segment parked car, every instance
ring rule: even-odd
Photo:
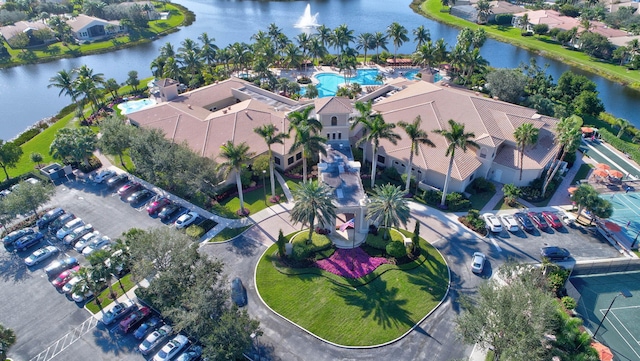
[[[18,251],[23,251],[37,244],[44,238],[44,234],[40,232],[35,232],[37,233],[29,234],[21,238],[14,243],[15,249]]]
[[[111,240],[110,238],[106,236],[101,236],[103,237],[99,237],[95,238],[88,243],[87,247],[86,247],[82,250],[82,254],[86,257],[90,255],[97,250],[104,249],[109,249],[111,246]]]
[[[123,173],[115,176],[107,180],[106,183],[109,188],[114,188],[123,185],[124,183],[129,181],[128,175]]]
[[[102,320],[103,324],[108,325],[125,316],[136,309],[137,309],[137,305],[133,302],[129,300],[127,300],[121,303],[118,303],[110,310],[106,312],[103,316]]]
[[[154,201],[147,207],[147,211],[149,215],[151,215],[155,214],[163,209],[163,208],[171,203],[167,198],[163,197]]]
[[[66,294],[71,294],[74,286],[79,282],[80,282],[81,278],[77,276],[73,276],[62,288],[62,292],[63,292]]]
[[[74,248],[77,252],[81,252],[87,247],[90,242],[100,235],[100,231],[93,231],[95,232],[88,233],[83,236],[75,243]]]
[[[189,342],[187,337],[178,333],[173,339],[163,346],[161,350],[153,357],[153,361],[168,361],[173,359],[182,350],[187,346]]]
[[[46,246],[35,251],[29,256],[25,260],[25,264],[28,266],[32,266],[37,264],[57,254],[60,251],[56,247],[52,246]]]
[[[483,253],[479,252],[475,252],[473,255],[471,269],[473,273],[480,274],[483,272],[484,266],[486,260],[486,256]]]
[[[541,213],[543,217],[548,223],[549,225],[555,229],[559,229],[563,227],[562,223],[555,213],[547,211],[546,211],[541,212]]]
[[[558,216],[565,225],[569,226],[573,225],[576,221],[576,217],[573,214],[564,212],[560,212],[559,211]]]
[[[145,339],[139,346],[138,348],[143,355],[147,355],[151,353],[155,348],[165,342],[171,335],[173,330],[170,325],[165,325],[153,332],[148,336]]]
[[[511,232],[518,232],[520,229],[517,222],[513,216],[508,214],[505,214],[500,217],[506,229]]]
[[[522,212],[518,212],[514,214],[514,217],[522,229],[527,232],[532,233],[535,229],[534,225],[526,214]]]
[[[240,278],[234,278],[231,283],[231,295],[232,301],[239,307],[244,307],[247,303],[247,297],[246,290]]]
[[[17,241],[23,237],[31,234],[35,234],[36,233],[35,229],[31,228],[22,228],[22,229],[14,231],[9,234],[3,238],[3,243],[5,247],[8,247],[12,245]]]
[[[490,213],[484,213],[483,217],[486,223],[487,228],[492,232],[498,233],[502,232],[502,226],[500,222],[496,216]]]
[[[153,192],[149,191],[151,190],[145,189],[144,188],[140,190],[135,192],[128,197],[127,200],[129,203],[136,204],[141,202],[153,196]]]
[[[72,268],[62,272],[51,282],[53,286],[60,289],[61,288],[72,278],[73,278],[75,274],[80,268],[80,266],[74,266]]]
[[[537,212],[528,212],[527,214],[528,216],[535,225],[541,230],[546,230],[548,227],[548,225],[541,213]]]
[[[60,229],[67,223],[76,218],[74,214],[70,213],[66,213],[62,215],[57,219],[51,222],[48,226],[48,231],[49,231],[55,234]]]
[[[93,296],[93,292],[90,290],[83,294],[74,292],[71,296],[74,301],[79,303],[84,301],[84,300],[88,299]]]
[[[121,198],[125,199],[131,194],[143,188],[141,184],[137,182],[130,182],[126,184],[119,188],[118,193],[118,194]]]
[[[93,180],[96,183],[102,183],[110,179],[116,175],[115,171],[107,169],[108,170],[103,170],[96,175]]]
[[[158,216],[161,220],[165,220],[168,219],[176,213],[181,208],[178,204],[171,203],[167,205],[159,212]]]
[[[42,230],[46,227],[52,222],[57,219],[64,214],[65,214],[65,211],[61,208],[56,208],[52,210],[51,210],[44,214],[41,218],[36,221],[36,224],[40,230]]]
[[[148,333],[154,330],[159,326],[161,325],[162,321],[159,317],[155,316],[153,316],[147,321],[138,327],[134,332],[134,337],[139,340],[143,339]]]
[[[139,325],[151,314],[151,310],[147,307],[141,307],[130,314],[119,323],[120,328],[124,333],[128,333]]]
[[[64,239],[67,235],[77,228],[83,226],[84,224],[83,220],[80,218],[76,218],[68,222],[61,228],[57,231],[56,236],[60,240]]]
[[[7,189],[0,191],[0,198],[8,196],[10,193],[11,195],[11,190]]]
[[[53,262],[45,268],[45,272],[49,278],[59,275],[62,272],[78,265],[77,259],[73,257],[68,257],[62,260],[57,260]]]
[[[567,249],[555,246],[549,246],[541,248],[541,257],[546,258],[550,260],[564,260],[570,258],[570,253]]]
[[[91,224],[87,224],[76,228],[66,236],[64,238],[63,242],[68,245],[72,245],[76,243],[79,239],[89,233],[93,232],[94,230],[92,225]]]
[[[198,359],[201,356],[202,352],[202,347],[194,345],[186,351],[179,356],[176,360],[177,361],[194,361]]]
[[[178,229],[182,229],[187,227],[193,223],[198,217],[198,213],[191,211],[179,217],[175,222],[176,228]]]

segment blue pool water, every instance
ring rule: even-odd
[[[415,76],[421,71],[417,70],[410,70],[406,72],[405,72],[403,76],[408,79],[411,80],[419,80],[421,79]],[[438,73],[436,73],[434,77],[434,82],[438,82],[438,81],[442,80],[442,76]]]
[[[317,85],[319,97],[335,96],[339,85],[345,83],[345,77],[342,75],[334,73],[320,73],[315,75],[315,77],[320,83]],[[349,83],[358,83],[363,86],[370,85],[379,85],[383,83],[375,80],[378,74],[378,69],[359,69],[354,77],[348,78]]]
[[[121,110],[122,114],[129,114],[138,111],[156,104],[155,100],[150,99],[146,97],[145,99],[135,100],[125,102],[117,105],[117,107]]]

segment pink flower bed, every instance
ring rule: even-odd
[[[360,278],[372,272],[382,264],[388,263],[387,259],[380,257],[371,257],[359,247],[354,249],[337,249],[331,257],[315,262],[315,266],[324,270],[346,278]]]

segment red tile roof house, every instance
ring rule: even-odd
[[[538,115],[535,110],[495,100],[464,90],[418,81],[401,83],[384,87],[371,96],[377,97],[373,109],[381,114],[387,122],[412,121],[420,114],[423,128],[435,144],[435,148],[420,146],[418,155],[414,157],[413,170],[421,184],[443,188],[449,160],[445,155],[446,140],[431,130],[446,128],[449,118],[464,123],[467,131],[474,132],[479,149],[471,148],[465,153],[457,150],[454,162],[450,191],[463,191],[474,178],[483,177],[502,183],[525,185],[541,175],[542,171],[554,158],[559,148],[554,141],[555,118]],[[238,143],[246,142],[257,156],[268,152],[264,140],[252,130],[264,124],[272,123],[281,131],[287,131],[289,124],[286,114],[313,104],[316,110],[311,114],[323,123],[322,131],[334,148],[348,139],[352,146],[362,133],[361,126],[351,130],[352,119],[358,114],[349,98],[331,97],[299,102],[268,92],[240,79],[234,78],[178,95],[175,82],[165,80],[157,81],[163,102],[151,107],[128,115],[131,125],[161,129],[168,138],[178,143],[186,142],[197,154],[219,160],[220,146],[228,140]],[[397,168],[400,173],[405,172],[411,144],[399,126],[396,131],[404,138],[395,145],[387,141],[381,141],[377,162],[380,166]],[[533,123],[540,131],[538,143],[525,149],[523,180],[519,181],[519,155],[513,135],[514,129],[526,122]],[[302,162],[300,150],[288,153],[293,139],[287,139],[284,144],[272,146],[276,167],[282,170],[290,168]],[[371,147],[367,147],[367,160],[371,159]]]

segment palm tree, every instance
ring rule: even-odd
[[[332,30],[324,25],[321,25],[316,28],[316,36],[320,41],[323,46],[325,48],[330,44],[332,36]]]
[[[488,20],[489,16],[493,13],[491,9],[492,5],[486,0],[479,0],[476,5],[478,13],[477,15],[477,19],[479,24],[485,24]]]
[[[587,184],[581,184],[575,191],[571,196],[571,200],[578,206],[578,212],[577,219],[582,215],[582,211],[585,207],[590,208],[596,203],[599,198],[599,194],[591,185]]]
[[[310,181],[312,182],[302,184],[292,190],[295,203],[290,216],[294,224],[300,223],[309,227],[309,232],[307,242],[311,242],[316,218],[318,218],[322,225],[330,224],[336,216],[336,207],[333,203],[334,196],[331,188],[325,184],[317,181]]]
[[[621,138],[625,131],[631,127],[631,123],[627,120],[622,118],[617,118],[615,121],[615,125],[619,127],[619,130],[617,134],[617,138]]]
[[[264,140],[268,147],[269,167],[270,173],[271,191],[272,197],[275,197],[275,189],[274,168],[272,152],[271,146],[274,144],[284,144],[284,139],[289,137],[287,133],[278,132],[277,128],[271,123],[258,127],[254,128],[254,132],[261,136]]]
[[[404,42],[409,40],[407,34],[408,32],[406,28],[397,22],[392,22],[387,29],[388,36],[392,39],[394,46],[394,61],[397,57],[397,50]]]
[[[211,67],[216,60],[216,53],[219,48],[215,43],[215,38],[210,38],[206,32],[203,32],[198,38],[202,44],[202,48],[200,50],[199,57],[207,62],[207,64]]]
[[[505,184],[502,189],[504,196],[505,203],[506,201],[508,205],[513,205],[521,193],[521,189],[513,184]]]
[[[368,63],[367,62],[367,51],[372,48],[373,38],[373,34],[371,33],[366,32],[359,34],[359,35],[356,40],[356,49],[358,50],[363,49],[364,51],[364,64]]]
[[[576,147],[579,143],[581,134],[580,128],[583,122],[582,118],[576,115],[574,115],[561,119],[556,126],[556,137],[555,141],[560,145],[559,154],[560,156],[553,166],[548,169],[544,182],[543,181],[542,195],[544,198],[548,186],[553,179],[565,157],[570,151],[575,151]]]
[[[242,190],[241,175],[242,170],[253,157],[254,153],[249,151],[249,146],[244,142],[238,145],[237,146],[230,140],[221,146],[221,152],[220,154],[225,161],[221,165],[226,177],[233,171],[235,171],[236,182],[240,203],[240,208],[239,212],[243,215],[246,215],[247,213],[244,207],[244,202]]]
[[[339,51],[339,57],[342,57],[344,51],[346,47],[349,47],[349,44],[354,41],[355,38],[353,34],[353,30],[348,28],[347,24],[341,24],[333,30],[331,41],[332,45]]]
[[[16,338],[15,334],[13,330],[0,325],[0,359],[5,360],[7,355],[6,354],[9,348],[16,343]]]
[[[416,52],[414,52],[412,57],[413,61],[431,70],[432,65],[435,61],[435,50],[436,50],[431,41],[428,41],[426,44],[422,45],[417,48]]]
[[[376,61],[379,61],[379,49],[381,48],[385,50],[387,50],[387,45],[388,41],[387,37],[384,33],[380,32],[377,32],[373,34],[373,44],[376,50]]]
[[[398,134],[393,131],[396,125],[393,123],[386,123],[381,114],[376,114],[371,119],[361,120],[364,126],[370,130],[360,141],[372,142],[373,148],[371,179],[371,187],[375,187],[375,180],[377,160],[377,153],[381,139],[386,139],[395,145],[401,138]]]
[[[417,49],[426,43],[430,41],[431,41],[430,33],[429,29],[425,28],[424,25],[420,25],[415,29],[413,30],[414,40],[416,43],[416,49]]]
[[[101,284],[100,280],[94,277],[93,267],[82,267],[76,272],[75,277],[78,277],[79,281],[74,285],[71,291],[72,293],[80,295],[86,295],[89,291],[93,293],[95,297],[95,302],[101,311],[103,310],[102,304],[99,296],[101,288]]]
[[[411,141],[410,155],[407,170],[407,178],[406,180],[405,191],[409,192],[411,173],[413,158],[414,154],[418,156],[418,148],[420,144],[424,144],[431,147],[435,147],[435,145],[428,137],[428,133],[421,129],[421,117],[417,116],[412,123],[407,123],[403,121],[398,122],[399,126],[404,129],[408,136]]]
[[[312,57],[314,64],[316,64],[316,60],[321,58],[328,54],[328,52],[326,48],[321,40],[319,36],[316,36],[312,37],[309,43],[308,53]]]
[[[517,146],[520,153],[520,158],[519,163],[520,171],[519,180],[523,180],[522,179],[524,152],[526,146],[536,144],[538,138],[539,132],[538,128],[534,127],[533,123],[524,123],[515,129],[514,133],[514,137],[516,141]]]
[[[356,101],[354,106],[359,113],[359,117],[356,117],[351,127],[352,131],[358,124],[363,124],[363,134],[362,136],[356,145],[360,145],[360,141],[367,133],[370,129],[367,127],[372,116],[372,101],[364,102],[360,101]],[[362,163],[362,167],[366,167],[366,161],[367,147],[368,141],[364,143],[363,148]]]
[[[291,153],[302,147],[303,171],[303,183],[306,183],[307,177],[307,159],[313,154],[319,152],[326,155],[326,150],[324,146],[326,142],[326,138],[317,135],[322,129],[322,124],[316,119],[309,116],[310,112],[314,109],[312,105],[300,111],[294,111],[288,114],[288,118],[290,122],[288,132],[295,131],[294,141],[290,148],[289,152]]]
[[[406,197],[407,191],[402,191],[400,186],[396,186],[389,184],[380,186],[376,186],[373,190],[374,194],[370,199],[366,219],[380,225],[386,229],[383,235],[384,240],[388,240],[390,235],[390,228],[394,226],[398,227],[402,224],[405,228],[410,215],[410,211]]]
[[[465,124],[457,122],[450,118],[448,122],[450,129],[439,129],[432,131],[435,133],[443,136],[448,144],[445,154],[445,156],[450,157],[448,169],[443,189],[443,193],[440,206],[442,208],[446,208],[445,203],[449,184],[456,150],[459,149],[465,153],[469,146],[478,147],[477,143],[472,140],[476,135],[472,132],[465,132]]]
[[[76,102],[77,93],[75,89],[75,84],[73,75],[73,71],[68,73],[66,70],[61,70],[56,73],[56,75],[49,80],[50,84],[47,85],[48,88],[55,87],[60,89],[58,96],[65,95],[69,96],[71,98],[72,102]]]

